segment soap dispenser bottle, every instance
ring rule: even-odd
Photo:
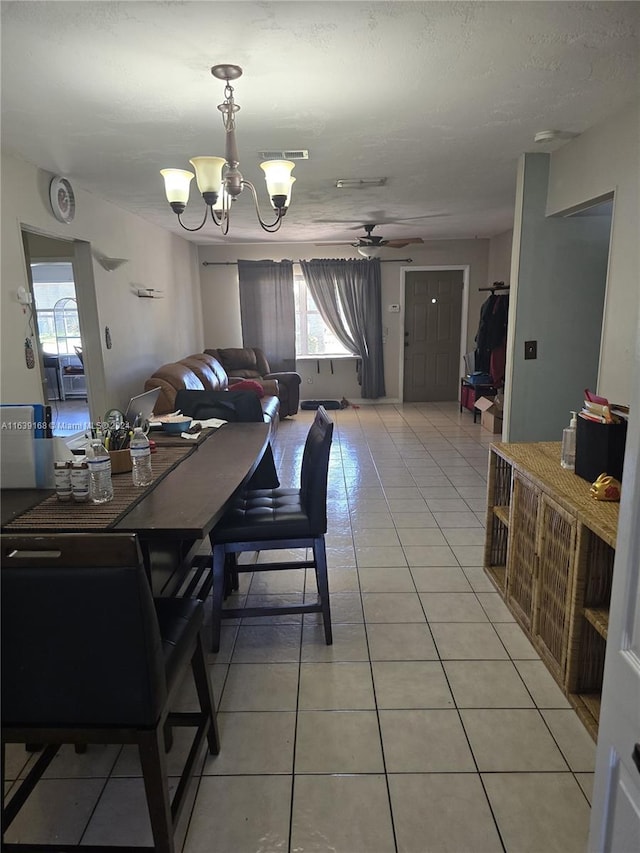
[[[576,411],[571,411],[571,418],[569,426],[563,430],[561,457],[561,466],[567,470],[574,471],[575,467],[576,432],[577,420]]]

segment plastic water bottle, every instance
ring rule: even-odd
[[[141,427],[134,427],[134,433],[129,444],[132,461],[132,474],[134,486],[138,487],[147,486],[151,484],[153,480],[150,452],[150,444],[148,439]]]
[[[87,458],[90,478],[89,491],[90,500],[94,503],[101,504],[112,500],[114,496],[111,474],[111,462],[108,451],[103,444],[101,438],[91,440],[90,453]]]

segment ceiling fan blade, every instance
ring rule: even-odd
[[[340,241],[336,242],[317,242],[313,245],[320,246],[350,246],[355,244],[351,241]]]
[[[403,248],[408,245],[413,244],[424,243],[423,239],[419,237],[412,237],[414,238],[393,239],[386,242],[386,246],[392,248]]]

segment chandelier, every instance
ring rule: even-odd
[[[225,156],[196,156],[189,161],[194,168],[197,185],[205,204],[205,212],[201,224],[193,228],[187,227],[181,219],[189,199],[190,184],[194,174],[186,169],[161,169],[164,180],[166,197],[182,228],[188,231],[197,231],[203,228],[209,215],[215,224],[220,227],[223,234],[228,234],[232,204],[246,187],[250,190],[254,200],[256,214],[261,227],[266,231],[272,233],[279,230],[289,205],[294,177],[290,176],[295,164],[287,160],[269,160],[259,164],[264,171],[268,192],[275,215],[274,222],[265,222],[260,212],[256,189],[252,183],[244,179],[238,167],[239,163],[235,132],[235,114],[241,107],[234,102],[233,89],[230,81],[238,79],[243,73],[239,66],[226,64],[211,67],[211,74],[218,79],[226,81],[224,92],[225,101],[217,107],[221,111],[225,132]]]

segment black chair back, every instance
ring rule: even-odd
[[[128,534],[60,534],[48,536],[1,536],[2,725],[62,726],[66,725],[151,726],[157,722],[166,698],[166,680],[161,638],[153,598],[136,538]]]
[[[301,466],[300,489],[300,497],[302,505],[309,518],[311,531],[316,535],[325,533],[327,529],[327,516],[326,512],[328,469],[334,424],[327,414],[326,410],[321,405],[318,409],[306,439]]]

